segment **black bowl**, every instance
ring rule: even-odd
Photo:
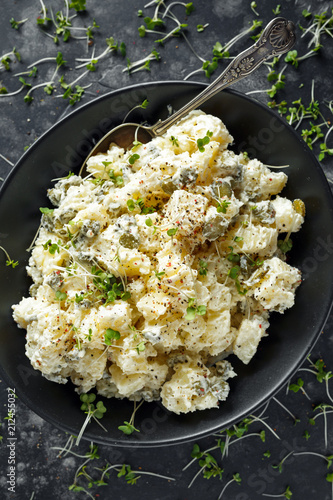
[[[333,266],[333,206],[331,192],[320,166],[306,145],[289,126],[272,111],[243,95],[233,91],[223,91],[202,106],[202,110],[222,118],[234,138],[234,151],[245,150],[268,165],[291,165],[285,171],[290,178],[283,194],[292,199],[301,198],[305,202],[307,213],[302,230],[293,237],[294,244],[288,261],[302,270],[304,280],[297,292],[295,306],[282,315],[272,314],[268,337],[262,340],[258,352],[247,367],[232,356],[231,360],[238,376],[230,381],[231,389],[229,399],[218,408],[179,416],[169,413],[160,403],[145,403],[136,414],[135,425],[141,432],[127,436],[117,429],[132,414],[133,404],[125,400],[104,400],[107,411],[102,421],[107,433],[94,422],[89,424],[83,437],[100,443],[120,446],[145,447],[168,445],[199,438],[232,425],[264,404],[288,381],[309,353],[322,329],[330,310],[333,293],[331,270]],[[130,87],[107,94],[82,107],[55,125],[36,142],[22,157],[3,186],[0,196],[0,213],[1,243],[20,265],[14,269],[1,265],[0,298],[0,360],[1,372],[9,387],[15,388],[20,399],[41,417],[64,430],[77,435],[86,415],[80,410],[80,402],[72,384],[61,385],[48,381],[32,368],[25,354],[25,332],[18,329],[12,318],[11,306],[27,295],[30,283],[25,270],[29,255],[26,251],[30,244],[38,227],[40,216],[39,207],[48,205],[46,191],[52,184],[51,179],[64,176],[70,171],[78,172],[81,164],[95,142],[108,130],[121,122],[128,111],[145,99],[149,101],[149,108],[136,110],[130,115],[130,121],[154,123],[157,119],[166,117],[168,104],[177,109],[200,92],[204,84],[182,82],[160,82]]]

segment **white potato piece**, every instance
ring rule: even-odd
[[[259,343],[262,337],[265,336],[269,323],[262,317],[256,315],[250,319],[244,319],[241,324],[236,335],[236,337],[233,343],[233,351],[236,355],[244,364],[248,364],[256,352]]]
[[[276,213],[275,217],[276,221],[276,227],[279,232],[286,233],[297,232],[300,230],[301,226],[304,221],[304,217],[296,211],[291,200],[278,196],[270,202],[273,204]]]
[[[282,261],[277,256],[267,260],[263,263],[262,267],[258,272],[260,279],[249,289],[249,294],[259,301],[266,310],[274,310],[282,313],[287,309],[294,305],[295,295],[295,291],[301,282],[301,274],[299,270]],[[245,280],[244,284],[246,287],[247,283]]]
[[[226,361],[218,362],[215,367],[208,369],[200,362],[200,358],[192,358],[192,360],[186,359],[184,363],[175,363],[174,368],[175,372],[169,381],[164,384],[161,393],[162,402],[165,407],[176,414],[185,413],[211,408],[218,408],[218,401],[224,401],[227,397],[229,393],[229,385],[226,380],[236,375],[233,371],[231,365]]]

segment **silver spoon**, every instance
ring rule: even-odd
[[[130,147],[135,139],[143,143],[147,143],[154,137],[164,134],[167,129],[194,109],[198,108],[207,100],[225,88],[237,81],[249,75],[255,70],[264,62],[270,58],[278,56],[290,50],[296,41],[295,26],[292,22],[281,17],[277,17],[268,23],[257,42],[234,58],[218,78],[207,87],[197,96],[179,110],[163,121],[160,120],[155,124],[151,126],[145,126],[133,123],[124,123],[110,130],[93,148],[89,155],[85,160],[81,168],[82,173],[88,159],[92,156],[102,152],[106,152],[112,142],[118,144],[117,145],[126,149]]]

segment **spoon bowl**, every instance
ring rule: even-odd
[[[85,162],[92,156],[101,153],[106,152],[112,142],[117,144],[120,148],[129,149],[133,145],[133,141],[136,140],[144,144],[148,142],[155,136],[151,130],[151,127],[141,125],[134,123],[124,123],[114,128],[110,131],[98,142],[89,155],[86,159]]]

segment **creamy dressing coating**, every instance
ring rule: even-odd
[[[255,353],[261,338],[267,335],[269,311],[283,312],[294,304],[295,291],[301,280],[300,272],[285,262],[283,247],[288,244],[290,234],[300,229],[304,219],[304,205],[299,199],[294,202],[279,195],[288,180],[284,172],[272,171],[256,159],[250,160],[243,154],[237,155],[227,148],[233,139],[219,118],[194,110],[164,135],[127,152],[112,143],[108,152],[89,158],[88,165],[89,176],[84,179],[74,176],[62,179],[47,192],[54,209],[43,214],[39,233],[26,270],[34,282],[27,297],[13,307],[13,316],[19,327],[27,330],[26,353],[34,367],[50,380],[65,384],[70,377],[80,394],[95,388],[102,396],[150,401],[161,399],[163,405],[171,411],[181,413],[215,407],[229,395],[228,380],[236,375],[229,360],[223,359],[233,354],[247,365]],[[205,138],[203,149],[197,141]]]

